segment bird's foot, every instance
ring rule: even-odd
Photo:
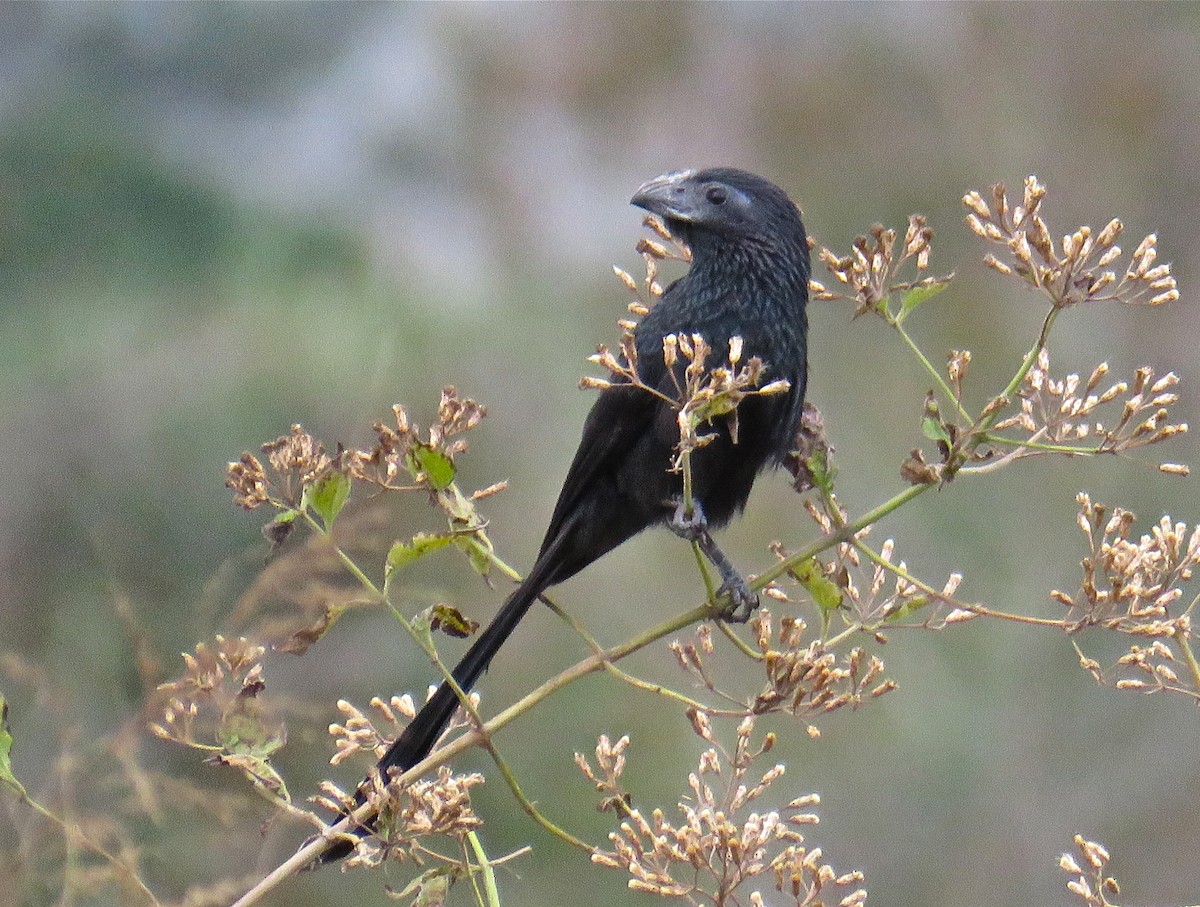
[[[723,577],[723,583],[716,594],[722,605],[720,616],[722,620],[733,623],[746,623],[760,604],[759,596],[751,590],[745,578],[736,572],[732,573]]]
[[[709,532],[707,520],[698,502],[694,502],[690,514],[681,499],[668,523],[674,533],[688,541],[698,544],[704,555],[718,569],[722,582],[715,596],[720,605],[720,617],[724,620],[737,623],[746,622],[759,605],[759,598],[716,543]]]

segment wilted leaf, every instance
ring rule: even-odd
[[[793,442],[795,448],[786,463],[795,478],[794,487],[799,494],[815,487],[826,494],[832,494],[836,470],[832,460],[833,450],[825,437],[823,419],[818,409],[807,402],[803,410],[800,428]]]
[[[278,514],[269,522],[262,527],[263,534],[270,543],[272,552],[285,542],[295,527],[295,521],[300,512],[294,509],[289,509]]]
[[[436,604],[430,611],[430,630],[439,630],[455,638],[466,638],[474,634],[478,629],[479,623],[467,618],[458,610],[447,604]]]
[[[346,610],[347,606],[343,604],[328,605],[321,616],[313,623],[295,632],[277,646],[275,650],[291,654],[302,655],[308,647],[322,638]]]
[[[283,779],[265,758],[252,755],[236,754],[216,754],[205,761],[211,764],[223,765],[238,769],[250,780],[257,790],[271,800],[281,800],[286,803],[291,803],[290,794]]]
[[[937,469],[925,462],[922,452],[918,449],[913,449],[909,457],[901,465],[900,472],[902,479],[912,485],[920,485],[935,484],[940,481],[940,475]]]
[[[390,887],[385,889],[389,897],[394,900],[410,900],[410,907],[441,907],[445,904],[449,889],[454,877],[454,869],[441,867],[429,870],[419,876],[398,892]]]

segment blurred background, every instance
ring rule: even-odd
[[[300,423],[328,443],[369,444],[371,423],[401,401],[426,425],[445,383],[487,404],[490,413],[461,462],[465,488],[508,479],[510,490],[482,505],[500,553],[519,568],[530,564],[592,396],[576,387],[597,342],[612,342],[627,299],[609,265],[639,273],[639,213],[626,202],[641,181],[672,168],[728,163],[768,175],[794,195],[816,239],[839,250],[876,221],[901,227],[910,211],[926,212],[936,233],[933,267],[960,279],[909,323],[935,363],[951,349],[971,348],[973,401],[998,391],[1034,338],[1043,303],[982,267],[982,244],[963,227],[962,192],[1036,173],[1051,189],[1046,213],[1057,233],[1121,216],[1128,249],[1151,230],[1178,277],[1184,301],[1156,310],[1101,305],[1066,313],[1051,346],[1056,372],[1087,371],[1103,359],[1122,377],[1141,363],[1182,376],[1182,417],[1195,423],[1200,180],[1200,7],[1191,4],[471,5],[9,4],[0,7],[0,668],[16,741],[14,768],[33,793],[54,801],[63,751],[88,754],[87,740],[135,719],[146,681],[176,675],[180,652],[217,633],[247,632],[246,612],[289,615],[289,589],[254,585],[267,555],[259,516],[235,509],[222,485],[225,462]],[[820,791],[822,822],[810,838],[839,870],[862,868],[875,907],[1070,903],[1055,861],[1077,831],[1107,844],[1128,901],[1176,905],[1200,898],[1200,724],[1184,698],[1141,697],[1095,686],[1062,634],[977,620],[942,633],[895,632],[883,652],[897,693],[821,722],[821,740],[779,721],[785,797]],[[1128,460],[1031,462],[924,496],[880,527],[915,571],[937,584],[953,569],[966,573],[960,596],[1004,610],[1059,617],[1047,590],[1076,588],[1083,540],[1074,523],[1077,491],[1134,510],[1143,521],[1200,519],[1194,483]],[[602,733],[632,735],[630,781],[638,806],[672,808],[701,749],[684,716],[662,702],[593,677],[500,736],[532,798],[582,836],[601,842],[610,822],[570,759]],[[822,409],[840,468],[840,498],[856,514],[901,489],[897,466],[919,439],[926,378],[893,334],[843,304],[813,304],[810,399]],[[327,767],[334,700],[423,688],[431,668],[381,612],[356,611],[303,657],[269,656],[266,696],[287,717],[291,742],[275,761],[301,798],[326,774],[353,784],[358,766]],[[225,824],[169,801],[156,823],[130,820],[154,888],[166,902],[214,879],[265,873],[307,834],[248,796]],[[697,601],[698,585],[687,547],[659,532],[621,549],[560,590],[559,600],[610,644]],[[494,855],[530,843],[536,851],[500,873],[509,904],[652,903],[533,827],[495,782],[475,796]],[[535,610],[483,686],[486,703],[504,704],[585,650],[555,619]],[[736,561],[751,572],[769,564],[768,540],[799,546],[813,531],[782,475],[761,481],[744,519],[724,535]],[[484,621],[501,599],[447,551],[414,569],[402,608],[447,601]],[[362,562],[377,564],[391,539],[440,525],[420,501],[372,501],[359,515]],[[380,875],[325,871],[291,881],[270,904],[386,903]],[[150,770],[188,777],[218,799],[245,790],[238,778],[201,765],[196,754],[142,735],[135,756]],[[54,872],[33,877],[11,829],[0,832],[4,870],[24,904],[61,902]],[[94,753],[72,768],[76,788],[99,784],[112,759]],[[632,666],[686,686],[662,647]],[[1148,456],[1197,464],[1188,437]],[[1084,636],[1080,644],[1106,664],[1121,648]],[[35,821],[5,797],[14,824]]]

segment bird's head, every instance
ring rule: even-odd
[[[799,211],[783,190],[759,176],[732,168],[713,168],[701,170],[685,170],[668,173],[642,184],[630,202],[662,218],[671,232],[698,251],[697,246],[730,244],[771,246],[805,244],[806,238]]]

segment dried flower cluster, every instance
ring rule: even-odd
[[[1191,614],[1200,596],[1185,600],[1184,586],[1191,581],[1200,558],[1200,526],[1188,533],[1188,527],[1165,516],[1147,533],[1133,539],[1134,514],[1116,507],[1109,515],[1108,508],[1081,493],[1078,523],[1087,538],[1090,554],[1082,560],[1083,578],[1078,592],[1071,596],[1055,589],[1050,595],[1070,609],[1064,623],[1071,633],[1094,625],[1139,639],[1117,662],[1118,688],[1149,692],[1167,691],[1181,693],[1200,701],[1200,669],[1192,650]],[[1106,679],[1095,661],[1084,657],[1083,664],[1100,682]]]
[[[430,426],[426,438],[422,438],[420,428],[402,405],[393,405],[394,427],[378,421],[373,426],[377,436],[376,444],[369,450],[345,451],[346,467],[352,477],[387,488],[408,489],[410,480],[419,486],[439,490],[447,485],[453,474],[453,461],[468,448],[462,435],[477,426],[486,414],[486,408],[472,399],[459,397],[455,388],[446,386],[442,392],[435,423]],[[395,484],[402,476],[405,482],[400,485]]]
[[[453,543],[466,554],[474,570],[487,577],[494,564],[492,545],[486,533],[486,521],[476,510],[476,502],[507,488],[502,481],[467,495],[456,486],[457,467],[455,460],[467,447],[463,434],[478,425],[487,412],[482,405],[468,398],[461,398],[453,387],[443,388],[435,422],[424,436],[403,405],[393,406],[394,424],[374,423],[376,443],[368,449],[347,449],[338,443],[336,456],[327,455],[324,445],[295,425],[291,434],[263,446],[268,466],[249,451],[228,465],[226,485],[234,490],[234,502],[250,510],[269,503],[279,512],[262,529],[274,547],[284,542],[304,517],[327,534],[349,499],[355,481],[391,491],[425,491],[431,504],[446,516],[449,530],[439,534],[420,533],[409,542],[397,542],[388,556],[388,578],[396,567]],[[330,628],[346,606],[338,601],[327,606],[318,621],[293,635],[290,651],[302,652]],[[380,593],[371,587],[373,599]]]
[[[759,387],[763,366],[759,357],[752,357],[742,366],[742,337],[734,336],[729,340],[728,359],[729,367],[719,366],[707,368],[709,349],[701,334],[693,334],[690,340],[683,334],[666,336],[663,341],[664,361],[673,378],[677,377],[675,370],[676,347],[687,363],[684,369],[684,387],[675,386],[683,403],[677,417],[680,434],[680,453],[702,447],[717,437],[713,434],[700,434],[699,427],[723,417],[727,420],[732,438],[737,441],[737,410],[742,400],[751,395],[765,396],[786,393],[791,387],[787,380],[775,380]]]
[[[756,657],[765,675],[764,683],[755,694],[744,697],[720,688],[706,660],[714,651],[711,630],[705,625],[697,629],[695,641],[671,643],[670,648],[681,668],[693,676],[699,685],[719,695],[723,703],[722,708],[695,706],[697,710],[728,716],[752,716],[769,713],[783,713],[805,721],[848,707],[855,709],[868,699],[883,695],[895,688],[894,682],[882,678],[883,662],[876,656],[868,656],[860,646],[844,652],[826,647],[820,640],[806,639],[807,626],[801,619],[788,615],[782,616],[777,632],[771,610],[762,607],[749,623],[758,653]],[[809,724],[808,732],[816,737],[820,732]]]
[[[678,803],[680,819],[675,825],[657,808],[648,817],[636,809],[625,808],[619,829],[609,834],[612,851],[593,851],[592,862],[628,873],[630,889],[720,907],[745,903],[758,906],[765,903],[760,890],[740,891],[771,879],[776,890],[797,907],[833,904],[848,907],[865,903],[862,872],[839,874],[823,861],[821,849],[807,847],[799,828],[817,823],[818,817],[810,810],[820,802],[816,795],[800,796],[780,809],[762,813],[751,811],[756,802],[784,775],[784,766],[776,764],[753,780],[751,773],[757,760],[771,750],[775,738],[769,733],[758,747],[750,744],[755,722],[748,716],[738,725],[733,753],[725,752],[716,741],[711,724],[703,713],[692,711],[693,730],[711,746],[701,755],[697,770],[688,776],[689,795]],[[597,749],[598,773],[579,753],[575,757],[586,777],[601,789],[609,807],[614,801],[628,740],[621,740],[615,747],[603,738]]]
[[[327,730],[334,737],[336,753],[330,759],[331,765],[336,765],[360,753],[367,753],[377,759],[385,752],[389,738],[384,736],[362,710],[344,699],[337,702],[337,708],[345,716],[344,724],[332,723]],[[397,735],[402,729],[401,718],[409,722],[416,716],[416,709],[411,695],[405,694],[401,696],[393,696],[388,703],[377,697],[372,698],[370,706],[383,720],[392,726]]]
[[[622,816],[630,815],[632,798],[620,782],[626,763],[626,753],[631,740],[626,734],[614,743],[605,735],[601,735],[595,750],[597,766],[594,770],[585,756],[577,751],[574,755],[575,762],[587,779],[593,783],[602,795],[599,805],[600,812],[614,812]]]
[[[1124,254],[1116,243],[1124,227],[1115,218],[1096,234],[1086,225],[1064,236],[1056,247],[1042,213],[1046,189],[1033,175],[1026,180],[1021,204],[1010,204],[1003,184],[992,186],[990,202],[975,190],[964,195],[968,226],[981,237],[1004,248],[1002,256],[988,253],[984,262],[1003,275],[1013,276],[1047,294],[1053,307],[1037,344],[1038,360],[1027,367],[1020,390],[1021,412],[1008,417],[1011,390],[990,400],[974,420],[963,406],[963,383],[972,359],[969,350],[952,351],[947,367],[948,383],[936,372],[901,325],[922,302],[946,286],[954,275],[899,283],[899,270],[911,260],[919,274],[928,268],[930,232],[923,217],[913,214],[901,243],[897,232],[878,225],[855,240],[849,255],[840,256],[823,247],[818,256],[844,289],[834,293],[814,281],[812,287],[816,299],[847,299],[855,302],[855,316],[873,310],[898,330],[930,372],[960,418],[944,418],[931,394],[922,424],[926,435],[938,443],[941,462],[930,462],[916,449],[901,467],[902,477],[915,486],[950,481],[964,466],[993,458],[981,471],[1022,457],[1048,453],[1079,454],[1116,453],[1152,444],[1186,431],[1184,423],[1171,423],[1167,408],[1179,399],[1171,389],[1178,381],[1173,373],[1156,380],[1148,369],[1140,369],[1132,380],[1101,389],[1108,365],[1097,366],[1084,386],[1076,375],[1060,381],[1049,378],[1045,342],[1056,311],[1084,302],[1111,300],[1134,304],[1160,305],[1180,298],[1170,265],[1157,263],[1156,235],[1145,236],[1120,273],[1109,268]],[[1029,435],[1024,439],[992,435],[993,430],[1020,428]],[[1122,408],[1103,423],[1096,411],[1110,404]],[[985,445],[994,440],[1009,448],[999,459]],[[1187,473],[1184,466],[1167,462],[1159,467],[1166,472]],[[900,293],[900,306],[890,305],[892,293]]]
[[[1077,373],[1058,380],[1050,376],[1048,352],[1043,348],[1019,391],[1022,411],[998,422],[994,428],[997,432],[1015,428],[1026,433],[1032,446],[1022,446],[1009,455],[1014,458],[1049,453],[1122,453],[1164,441],[1187,432],[1187,423],[1172,422],[1169,408],[1178,402],[1179,396],[1174,390],[1179,378],[1172,371],[1157,379],[1149,367],[1138,368],[1130,381],[1118,381],[1101,390],[1109,369],[1106,362],[1093,369],[1085,383]],[[1187,475],[1187,466],[1167,463],[1159,467],[1164,472]],[[1099,418],[1107,412],[1113,413],[1109,421]]]
[[[436,420],[425,437],[402,405],[393,406],[394,426],[375,421],[376,443],[369,449],[344,449],[339,445],[336,457],[328,454],[323,444],[295,424],[290,433],[262,446],[267,462],[266,467],[254,453],[246,452],[228,465],[226,486],[234,490],[234,503],[251,510],[269,503],[281,509],[298,509],[304,501],[303,493],[331,471],[390,490],[427,489],[437,491],[446,488],[454,476],[454,460],[467,446],[461,435],[478,425],[487,410],[474,400],[459,397],[454,387],[445,387],[442,392]],[[502,490],[502,484],[475,493],[475,499]]]
[[[742,363],[743,339],[737,336],[730,339],[726,363],[708,367],[711,348],[701,334],[669,334],[663,338],[663,359],[674,385],[675,397],[645,383],[638,373],[638,355],[633,335],[627,332],[621,337],[620,354],[615,354],[602,344],[589,360],[608,370],[613,376],[612,380],[587,377],[581,380],[581,387],[605,389],[617,384],[626,384],[652,394],[676,409],[680,437],[674,469],[681,470],[683,459],[693,451],[715,440],[718,435],[703,432],[702,427],[724,419],[733,438],[738,438],[737,409],[746,397],[786,393],[790,387],[788,380],[780,379],[759,386],[763,372],[763,362],[756,356]]]
[[[452,860],[431,850],[425,840],[433,836],[459,837],[483,823],[471,810],[469,790],[485,780],[481,774],[455,774],[443,765],[436,778],[428,778],[402,785],[394,778],[383,778],[373,770],[362,789],[379,817],[368,835],[354,836],[355,852],[346,865],[371,867],[392,858],[422,862],[423,856],[433,855],[444,861]],[[342,699],[337,704],[344,722],[331,724],[328,729],[337,749],[330,761],[334,766],[360,755],[373,766],[417,712],[412,696],[407,694],[385,701],[377,697],[370,701],[371,714]],[[331,781],[322,781],[320,794],[313,802],[337,816],[355,800]],[[458,710],[443,732],[439,742],[468,724],[463,712]],[[479,703],[478,694],[471,694],[472,702]]]
[[[910,216],[902,243],[897,246],[897,231],[878,224],[871,228],[868,236],[859,236],[853,241],[850,255],[841,256],[822,246],[817,256],[833,277],[844,287],[844,291],[834,292],[815,280],[810,281],[810,290],[814,298],[820,300],[848,300],[855,304],[855,317],[872,311],[890,318],[886,303],[892,293],[914,291],[920,295],[931,294],[948,285],[954,275],[928,276],[915,280],[900,281],[900,271],[911,261],[920,275],[928,270],[933,233],[924,215],[915,214]]]
[[[781,617],[777,633],[773,628],[773,616],[769,610],[763,608],[750,623],[766,674],[766,684],[753,701],[753,713],[783,712],[802,719],[829,713],[845,707],[858,708],[866,699],[880,697],[895,688],[894,681],[882,678],[884,663],[875,655],[868,656],[860,646],[841,653],[828,649],[819,639],[805,643],[806,626],[802,620],[788,616]]]
[[[1022,204],[1010,205],[1003,183],[992,186],[990,205],[977,190],[968,192],[962,199],[968,209],[967,224],[974,233],[1004,249],[1004,259],[989,254],[984,262],[1003,275],[1013,275],[1046,294],[1057,308],[1088,302],[1112,300],[1132,304],[1160,305],[1180,298],[1169,264],[1156,264],[1156,234],[1149,234],[1139,243],[1120,278],[1110,267],[1123,254],[1116,242],[1124,229],[1121,220],[1114,218],[1096,234],[1087,225],[1063,236],[1057,248],[1040,211],[1047,190],[1034,175],[1025,179]]]
[[[158,686],[157,695],[162,700],[160,721],[150,722],[149,729],[158,737],[212,753],[209,761],[238,769],[250,779],[258,790],[271,798],[287,802],[289,798],[282,780],[269,763],[270,756],[282,747],[287,739],[283,722],[264,713],[258,696],[265,688],[261,661],[266,649],[242,638],[232,639],[215,636],[215,645],[198,644],[194,655],[184,652],[185,672],[183,678]]]
[[[1059,858],[1059,867],[1072,878],[1065,884],[1068,890],[1080,898],[1089,907],[1114,907],[1108,896],[1119,896],[1120,888],[1115,879],[1105,874],[1105,867],[1110,858],[1108,851],[1101,843],[1087,840],[1078,834],[1073,837],[1077,853],[1064,852]]]
[[[446,837],[459,841],[468,833],[482,826],[483,822],[473,810],[469,791],[484,782],[484,776],[478,773],[456,774],[447,766],[440,766],[436,778],[424,778],[407,785],[391,781],[386,784],[375,775],[366,786],[368,799],[380,808],[372,832],[362,836],[350,836],[354,843],[354,852],[344,861],[347,868],[372,868],[391,860],[412,862],[422,866],[429,857],[445,864],[460,865],[461,857],[442,854],[431,845],[430,838]],[[327,796],[315,798],[319,805],[334,809],[337,801],[332,785],[322,785]]]
[[[374,720],[364,711],[345,700],[338,700],[337,708],[345,716],[343,724],[332,723],[327,731],[334,738],[336,751],[330,762],[335,765],[363,753],[372,764],[383,755],[386,750],[417,713],[413,698],[409,693],[385,701],[377,696],[370,701],[370,707],[375,716]],[[439,739],[467,725],[465,716],[460,708],[454,715]],[[471,692],[470,697],[473,704],[478,705],[480,695]],[[431,686],[428,691],[431,696],[436,687]]]
[[[195,655],[182,653],[186,674],[180,679],[159,685],[158,692],[166,698],[162,723],[152,723],[149,729],[161,738],[187,744],[197,743],[196,726],[202,704],[214,703],[221,712],[238,698],[257,695],[263,688],[261,659],[266,649],[241,638],[228,640],[218,634],[212,647],[204,643],[197,644]]]
[[[270,502],[282,507],[298,507],[304,489],[327,470],[332,461],[321,443],[303,431],[301,424],[292,425],[291,433],[263,444],[261,450],[266,455],[267,467],[252,453],[244,452],[238,460],[228,464],[226,485],[234,491],[234,503],[251,510]]]
[[[970,619],[974,614],[956,601],[955,596],[963,578],[961,573],[950,573],[939,590],[914,577],[903,560],[895,561],[895,541],[887,538],[876,552],[866,541],[871,531],[868,526],[850,540],[836,545],[834,556],[827,563],[813,557],[788,570],[788,574],[823,611],[840,610],[858,626],[870,629],[911,616],[932,605],[921,626],[934,627]],[[805,510],[825,535],[831,535],[846,522],[846,514],[833,499],[825,499],[820,503],[810,500],[804,502]],[[792,555],[777,541],[770,548],[779,560],[788,560]],[[776,586],[766,593],[777,600],[790,601],[785,589]],[[951,610],[942,617],[941,606],[949,606]]]

